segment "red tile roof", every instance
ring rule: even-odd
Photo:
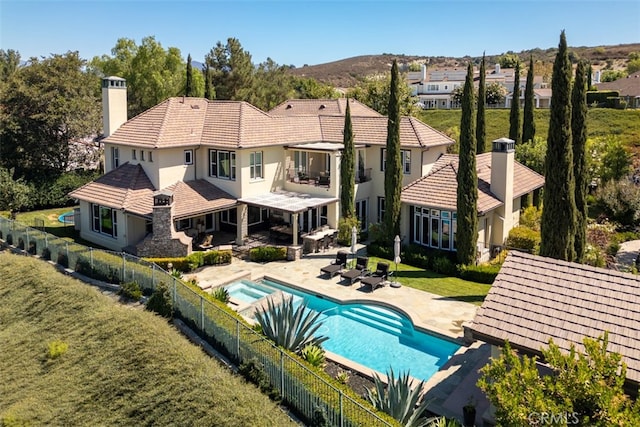
[[[287,116],[310,115],[339,115],[344,116],[346,111],[346,98],[339,98],[335,99],[294,99],[288,100],[278,105],[268,112],[270,115],[277,116],[282,115]],[[350,112],[352,116],[359,116],[382,117],[382,115],[376,111],[362,103],[354,99],[349,99]]]
[[[550,338],[563,350],[568,350],[573,342],[582,352],[584,336],[596,338],[608,331],[609,345],[608,350],[621,354],[627,366],[627,380],[640,383],[640,276],[512,251],[507,257],[487,296],[473,321],[471,329],[475,338],[497,344],[509,340],[513,347],[537,355],[541,347],[546,347]]]
[[[171,191],[174,195],[174,207],[173,214],[175,220],[191,217],[209,212],[231,208],[237,205],[237,199],[224,191],[205,180],[201,179],[199,180],[184,182],[180,181],[166,188],[162,191]]]
[[[456,210],[457,198],[457,186],[458,156],[453,154],[444,154],[436,162],[428,174],[405,186],[402,190],[401,201],[405,203],[451,210]],[[490,190],[491,178],[491,152],[481,154],[476,157],[476,167],[478,178],[478,213],[485,213],[503,204]],[[519,197],[543,186],[545,178],[519,163],[514,162],[514,198]]]
[[[310,142],[343,142],[344,117],[341,109],[342,100],[316,100],[312,102],[292,101],[298,105],[315,105],[319,102],[327,102],[332,108],[326,107],[332,114],[270,115],[245,102],[229,101],[209,101],[205,99],[177,97],[169,99],[131,119],[110,136],[104,139],[105,142],[134,146],[157,148],[161,147],[206,145],[216,147],[235,148],[295,144]],[[454,144],[452,139],[412,117],[403,117],[401,124],[401,143],[403,147],[429,147]],[[352,116],[356,144],[386,144],[387,118],[363,107],[358,109],[364,111],[362,116]]]
[[[620,94],[620,96],[628,96],[635,97],[640,96],[640,72],[637,72],[626,77],[615,80],[615,81],[596,84],[598,90],[617,90]]]

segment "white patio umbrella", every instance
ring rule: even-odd
[[[355,255],[357,251],[356,245],[357,243],[357,238],[358,232],[356,227],[354,226],[353,226],[351,232],[352,230],[351,239],[351,252],[355,260]]]
[[[400,255],[401,251],[401,242],[400,237],[396,234],[394,241],[394,252],[395,274],[395,279],[391,284],[392,287],[400,287],[400,283],[397,281],[398,269],[398,265],[401,261]]]

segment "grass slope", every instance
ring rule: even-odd
[[[118,304],[91,287],[57,272],[53,267],[38,260],[0,252],[0,342],[2,346],[0,353],[0,425],[133,425],[280,426],[293,424],[283,411],[255,387],[229,371],[189,342],[164,320],[150,313]],[[68,350],[58,358],[48,358],[48,343],[59,339],[68,345]]]

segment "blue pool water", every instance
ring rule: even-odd
[[[428,380],[460,348],[458,344],[415,329],[410,319],[397,311],[375,304],[341,304],[268,280],[263,280],[259,286],[266,285],[275,289],[279,289],[294,296],[294,305],[298,305],[305,301],[309,309],[323,313],[317,320],[324,323],[317,333],[330,338],[322,344],[326,350],[385,374],[391,366],[396,373],[409,371],[411,376],[423,380]]]
[[[230,298],[251,304],[262,298],[276,291],[271,287],[262,285],[248,280],[242,280],[225,286],[225,287],[229,293]]]
[[[66,212],[62,214],[58,217],[58,221],[65,224],[73,224],[74,222],[74,213],[75,212],[71,211],[70,212]]]

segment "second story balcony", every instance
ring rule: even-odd
[[[308,185],[329,187],[331,185],[332,177],[329,171],[317,171],[302,169],[291,168],[287,170],[287,181],[299,184],[304,184]]]
[[[363,169],[359,169],[356,171],[355,180],[356,184],[367,182],[372,180],[371,175],[372,168],[361,168]]]

